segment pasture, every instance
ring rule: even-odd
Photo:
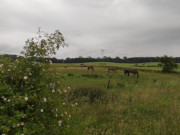
[[[71,87],[71,91],[69,92],[68,101],[79,105],[73,108],[67,108],[72,115],[70,127],[66,132],[73,135],[84,135],[88,134],[95,135],[121,135],[119,134],[128,135],[139,135],[143,134],[152,135],[160,134],[167,135],[173,134],[174,135],[179,135],[180,133],[180,74],[166,74],[159,72],[162,69],[156,65],[159,63],[149,63],[144,65],[140,64],[129,64],[107,63],[102,62],[100,63],[83,63],[86,65],[93,65],[95,71],[87,70],[87,67],[81,67],[80,64],[54,64],[52,65],[60,74],[62,86],[67,86]],[[130,74],[130,78],[124,75],[123,68],[139,69],[139,78]],[[107,68],[111,66],[117,68],[117,73],[111,72],[107,75]],[[109,89],[107,86],[110,79]],[[180,72],[180,69],[176,70]]]

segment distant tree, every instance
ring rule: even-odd
[[[83,56],[79,56],[78,58],[83,58]]]
[[[126,60],[127,60],[127,56],[124,56],[123,59]]]
[[[128,58],[125,56],[124,55],[123,59],[126,64]]]
[[[159,62],[161,63],[158,65],[162,67],[162,72],[171,72],[179,66],[174,62],[174,61],[172,57],[169,57],[165,55],[161,57],[158,57]]]

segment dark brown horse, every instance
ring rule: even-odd
[[[130,73],[133,73],[135,75],[136,73],[138,78],[139,76],[139,74],[137,70],[133,69],[125,69],[124,71],[124,75],[126,75],[127,73],[128,77]]]
[[[94,67],[92,66],[88,66],[88,70],[92,69],[90,70],[94,71]]]
[[[108,69],[108,73],[109,75],[109,71],[113,71],[113,72],[117,73],[116,70],[117,69],[113,67],[109,67]]]

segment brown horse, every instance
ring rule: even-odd
[[[93,72],[94,71],[94,67],[92,66],[88,66],[88,71],[90,68]]]
[[[113,67],[109,67],[108,70],[108,75],[110,70],[116,73],[117,73],[115,68]]]
[[[125,69],[124,71],[124,75],[128,74],[128,77],[130,73],[133,73],[135,75],[136,73],[138,78],[139,76],[139,74],[137,70],[131,69]]]

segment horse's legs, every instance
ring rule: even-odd
[[[139,78],[139,73],[137,71],[137,78]]]

